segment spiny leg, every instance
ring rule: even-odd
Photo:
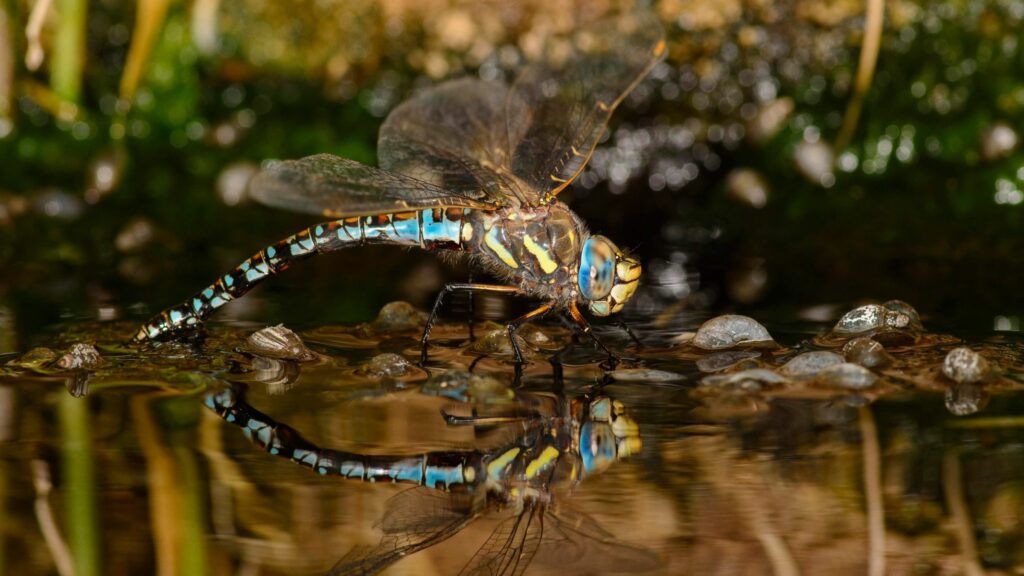
[[[445,285],[438,295],[427,319],[423,335],[421,339],[421,357],[420,361],[421,365],[426,364],[428,357],[428,352],[427,348],[430,333],[443,303],[444,296],[449,293],[457,291],[480,291],[511,294],[519,295],[523,294],[522,290],[517,287],[511,286],[484,284],[466,283],[453,283]]]
[[[643,348],[643,344],[629,325],[624,321],[620,319],[616,319],[615,324],[625,331],[630,338],[635,343],[638,348]]]
[[[523,363],[523,357],[519,346],[515,338],[516,333],[521,326],[527,323],[542,317],[552,310],[556,306],[556,301],[550,301],[546,303],[509,323],[507,327],[508,336],[513,349],[516,363],[518,365]]]
[[[475,313],[474,302],[474,295],[471,289],[468,292],[468,330],[470,343],[471,342],[475,341],[474,326],[474,317]],[[468,283],[473,285],[473,276],[471,271],[468,276]]]
[[[570,302],[568,308],[568,312],[570,316],[583,333],[589,335],[594,342],[608,355],[609,364],[613,367],[619,363],[619,359],[597,336],[593,331],[590,325],[583,316],[574,302]]]

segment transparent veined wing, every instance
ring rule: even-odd
[[[598,524],[594,518],[584,513],[561,506],[549,506],[546,515],[545,536],[536,558],[538,562],[559,567],[561,573],[567,576],[574,574],[613,573],[636,573],[652,571],[662,567],[664,561],[651,550],[622,542]]]
[[[331,570],[330,575],[369,574],[378,572],[409,555],[437,544],[455,535],[478,516],[470,507],[456,505],[452,494],[434,491],[423,487],[416,487],[402,492],[388,500],[385,513],[378,526],[384,534],[377,545],[352,548]]]
[[[547,201],[566,187],[583,169],[604,132],[612,112],[666,52],[663,29],[656,16],[649,12],[635,12],[597,23],[579,32],[574,40],[571,54],[561,62],[546,62],[533,65],[521,73],[510,91],[506,105],[507,133],[513,136],[514,147],[511,159],[511,171]]]
[[[381,128],[378,141],[378,156],[381,167],[431,183],[443,189],[480,196],[487,201],[498,204],[508,204],[513,197],[517,202],[525,196],[509,175],[512,144],[506,130],[505,111],[508,89],[503,83],[463,77],[422,91],[398,106],[390,113]]]
[[[503,520],[478,550],[464,569],[459,573],[463,576],[519,576],[526,570],[540,546],[544,533],[544,506],[535,501],[524,503],[524,509],[514,516]]]
[[[254,177],[250,185],[250,194],[264,204],[288,210],[322,215],[333,218],[370,215],[390,212],[441,207],[464,207],[490,210],[497,207],[482,195],[443,189],[434,184],[404,174],[370,166],[351,160],[328,154],[320,154],[299,159],[272,162]]]

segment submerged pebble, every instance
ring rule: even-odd
[[[740,345],[751,345],[773,343],[773,339],[765,327],[750,317],[739,315],[722,315],[707,321],[699,328],[692,342],[695,346],[707,350],[718,350],[730,348]]]
[[[493,377],[473,373],[463,370],[450,370],[428,380],[421,389],[422,393],[433,396],[443,397],[462,402],[474,402],[491,403],[510,400],[515,397],[508,385]]]
[[[789,360],[781,369],[782,373],[795,378],[809,378],[814,376],[826,369],[844,363],[844,358],[838,354],[828,351],[814,351],[801,354]]]
[[[396,377],[404,375],[412,367],[411,363],[402,356],[394,353],[382,353],[369,360],[364,367],[365,373],[375,377]]]
[[[510,355],[514,354],[506,329],[496,329],[487,332],[473,341],[470,347],[472,351],[490,355],[497,354]],[[534,351],[525,338],[523,334],[524,330],[521,330],[514,335],[523,357],[528,357],[533,355]]]
[[[956,383],[946,389],[944,397],[946,408],[953,414],[959,416],[964,416],[976,413],[981,410],[988,404],[989,398],[989,394],[985,391],[983,387],[975,383]]]
[[[12,360],[8,364],[9,366],[28,369],[39,369],[52,362],[57,358],[57,354],[54,350],[43,347],[38,347],[30,350],[18,357]]]
[[[610,374],[614,380],[628,382],[670,382],[683,380],[686,377],[681,374],[662,370],[641,368],[624,368],[615,370]]]
[[[830,367],[820,372],[815,379],[815,383],[822,386],[855,390],[861,390],[869,388],[874,385],[878,378],[874,373],[860,365],[845,362]]]
[[[262,329],[250,335],[243,346],[243,350],[256,355],[283,360],[308,361],[316,358],[315,354],[308,349],[300,338],[292,331],[282,325],[278,325]]]
[[[991,372],[990,366],[986,359],[978,353],[966,347],[959,347],[950,351],[944,359],[942,371],[945,376],[957,383],[976,383],[987,379]]]
[[[426,320],[426,314],[416,308],[410,303],[403,301],[395,301],[384,305],[379,312],[377,318],[373,321],[372,326],[375,330],[384,331],[403,331],[421,329]]]
[[[66,370],[83,369],[92,369],[97,367],[102,363],[102,359],[97,349],[92,344],[76,343],[71,346],[68,351],[58,358],[55,363],[58,368]]]
[[[851,340],[845,344],[842,350],[845,357],[846,361],[863,366],[867,368],[879,368],[887,366],[891,364],[893,360],[882,344],[868,337],[859,337]]]
[[[788,382],[787,378],[771,370],[765,369],[751,369],[738,372],[706,376],[701,381],[701,385],[716,387],[731,387],[754,391],[759,390],[766,386],[780,385]]]
[[[760,353],[755,351],[736,350],[716,353],[701,358],[696,362],[697,368],[703,372],[717,372],[731,367],[748,360],[753,360],[760,357]]]

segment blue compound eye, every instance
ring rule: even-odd
[[[615,250],[611,242],[600,236],[594,236],[587,240],[582,249],[578,277],[578,283],[582,296],[589,300],[599,300],[607,297],[611,292],[614,280]]]
[[[584,471],[588,474],[592,474],[607,468],[616,459],[616,439],[610,426],[604,423],[587,422],[581,427],[579,452],[581,457]]]

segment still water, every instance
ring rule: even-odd
[[[530,363],[516,372],[502,326],[477,322],[471,341],[466,324],[453,320],[436,327],[426,368],[415,366],[423,315],[405,304],[388,305],[373,323],[288,330],[237,323],[212,325],[202,339],[137,348],[123,345],[138,326],[128,322],[69,325],[45,347],[5,357],[0,380],[0,494],[5,520],[1,567],[10,574],[340,574],[379,570],[392,574],[593,574],[597,573],[706,574],[1012,574],[1024,570],[1024,449],[1021,432],[1024,339],[1012,331],[976,335],[969,341],[935,332],[905,303],[891,302],[860,307],[839,318],[759,324],[735,315],[712,320],[683,313],[670,322],[634,319],[641,346],[611,325],[599,332],[624,357],[612,370],[603,355],[556,324],[522,332]]]

